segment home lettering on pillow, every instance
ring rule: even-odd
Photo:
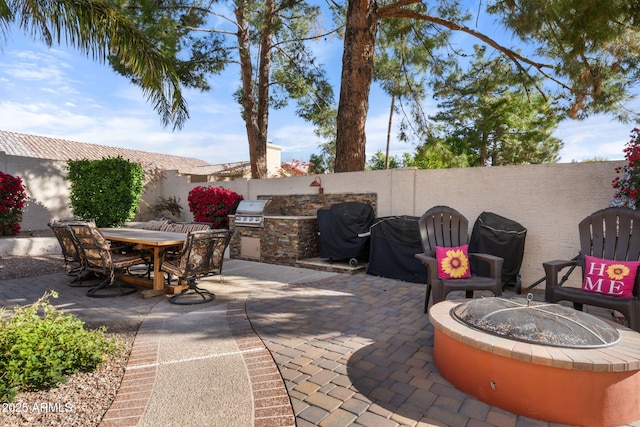
[[[585,272],[582,287],[583,291],[603,294],[617,297],[628,298],[633,297],[633,289],[638,268],[640,262],[608,260],[585,255]]]

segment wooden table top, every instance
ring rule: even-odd
[[[131,228],[101,228],[100,230],[104,237],[110,240],[129,243],[135,243],[153,246],[171,246],[184,244],[187,234],[181,233]]]

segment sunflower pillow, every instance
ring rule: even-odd
[[[438,267],[438,279],[459,279],[471,277],[470,267],[468,257],[468,244],[456,247],[442,247],[436,246],[436,256]]]
[[[617,261],[602,259],[593,256],[585,255],[585,261],[584,278],[582,286],[582,291],[591,292],[625,298],[629,298],[633,297],[633,291],[636,275],[640,262]]]

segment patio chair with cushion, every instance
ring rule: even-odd
[[[423,214],[419,221],[419,227],[424,253],[414,255],[427,267],[427,279],[424,312],[427,312],[431,292],[433,288],[433,305],[446,299],[448,294],[453,291],[465,291],[466,298],[473,298],[473,291],[487,290],[499,297],[502,293],[502,284],[501,275],[503,259],[493,255],[477,253],[468,253],[468,220],[460,213],[452,208],[444,206],[435,206]],[[469,257],[475,258],[479,263],[483,263],[488,266],[488,277],[478,276],[471,271]]]
[[[100,231],[92,221],[84,223],[67,223],[66,225],[80,254],[84,270],[95,273],[105,278],[102,282],[88,291],[87,295],[91,297],[109,297],[129,295],[136,292],[137,288],[132,285],[122,283],[116,276],[117,273],[127,273],[132,266],[144,265],[148,270],[150,263],[150,258],[145,252],[139,251],[122,252],[122,248],[114,248],[109,241],[104,238]]]
[[[197,231],[212,230],[212,223],[204,222],[171,222],[161,229],[163,231],[179,233],[183,233],[186,234],[193,231]],[[170,247],[165,249],[165,255],[169,257],[176,257],[180,252],[181,248],[177,246],[175,247]]]
[[[580,244],[580,254],[572,260],[556,260],[543,263],[546,282],[545,298],[548,302],[571,301],[575,309],[583,310],[585,304],[617,311],[625,317],[630,328],[640,332],[640,277],[637,273],[640,257],[640,212],[626,207],[612,207],[597,211],[584,219],[578,225]],[[559,281],[559,274],[564,268],[577,266],[582,268],[581,287],[563,286],[564,280]]]
[[[82,283],[86,277],[86,273],[84,270],[81,256],[70,231],[66,226],[67,224],[76,222],[81,223],[94,220],[56,220],[48,224],[60,244],[65,266],[68,270],[68,274],[74,277],[70,284],[72,286],[82,286]]]
[[[214,294],[197,286],[196,279],[207,276],[220,275],[223,281],[222,269],[225,250],[229,243],[234,230],[213,230],[193,231],[188,233],[183,248],[175,257],[166,257],[161,266],[161,270],[169,274],[167,279],[170,283],[172,276],[177,276],[179,282],[186,282],[188,287],[180,293],[170,297],[170,303],[186,305],[197,304],[211,301],[215,298]]]

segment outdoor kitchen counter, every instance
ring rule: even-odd
[[[283,215],[267,214],[263,216],[264,218],[277,219],[317,219],[317,216],[313,216],[309,215],[310,216],[292,215]],[[229,215],[229,218],[234,218],[237,216],[235,215]]]
[[[307,220],[311,219],[315,220],[318,218],[315,216],[303,216],[281,215],[265,215],[265,219],[282,220]]]
[[[231,258],[251,260],[274,264],[295,266],[299,260],[307,259],[319,256],[319,249],[317,220],[316,216],[301,216],[265,214],[259,223],[249,224],[235,222],[238,216],[230,216],[230,225],[235,231],[230,244],[230,254]]]

